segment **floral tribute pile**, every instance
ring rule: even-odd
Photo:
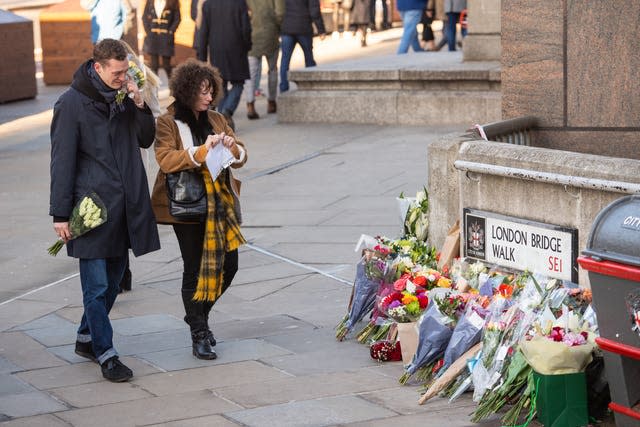
[[[418,337],[418,346],[411,362],[406,365],[398,382],[422,385],[420,404],[437,395],[448,397],[452,402],[465,392],[473,390],[473,398],[478,405],[470,418],[475,423],[501,411],[504,425],[514,425],[520,422],[528,423],[535,415],[535,387],[532,370],[545,374],[558,374],[583,371],[591,361],[597,329],[595,314],[591,307],[591,292],[572,283],[563,282],[527,272],[512,271],[470,260],[455,259],[450,267],[437,268],[438,257],[436,249],[427,243],[428,198],[425,189],[407,203],[403,237],[394,240],[381,236],[374,237],[363,236],[358,246],[363,247],[348,312],[336,328],[336,338],[341,341],[351,336],[370,347],[371,356],[380,361],[399,361],[401,344],[397,341],[396,324],[414,322]],[[553,361],[544,355],[554,354]],[[357,331],[357,326],[364,323],[364,327]]]

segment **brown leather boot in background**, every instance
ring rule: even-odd
[[[273,101],[269,100],[268,103],[267,113],[269,114],[276,113],[277,111],[276,101]]]
[[[247,105],[247,115],[248,119],[252,120],[255,119],[259,119],[259,116],[255,109],[255,105],[254,102],[248,102]]]

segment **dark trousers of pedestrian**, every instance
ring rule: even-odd
[[[77,333],[77,341],[84,343],[91,342],[93,350],[100,364],[118,354],[113,346],[113,331],[109,318],[109,314],[119,291],[119,286],[126,268],[128,254],[120,257],[93,259],[79,259],[80,278],[82,288],[84,312]]]
[[[303,51],[305,62],[305,67],[317,66],[313,56],[313,43],[311,35],[293,35],[283,34],[281,37],[281,48],[282,52],[280,70],[280,93],[285,92],[289,90],[288,72],[292,55],[296,44],[299,44]]]
[[[218,111],[221,113],[230,117],[234,114],[239,104],[242,94],[244,86],[244,80],[238,81],[223,80],[222,88],[223,90],[223,97],[218,106]]]
[[[381,25],[382,29],[387,29],[391,27],[389,21],[387,0],[381,0],[383,18],[382,16],[382,23]],[[369,27],[376,30],[376,0],[372,0],[370,4],[370,20]]]
[[[196,291],[202,255],[205,232],[205,223],[196,224],[174,224],[173,228],[178,241],[183,261],[183,273],[181,293],[185,311],[184,321],[188,324],[193,335],[209,330],[208,320],[210,312],[213,306],[212,302],[193,301],[193,296]],[[228,289],[238,269],[238,251],[234,250],[225,253],[223,268],[223,275],[222,294]]]
[[[172,67],[171,64],[171,56],[162,56],[162,67],[165,71],[167,75],[168,80],[171,76]],[[159,64],[159,55],[150,55],[150,67],[153,72],[158,76]]]
[[[456,51],[456,42],[457,24],[460,16],[460,12],[447,12],[447,20],[445,28],[445,36],[447,40],[448,48],[449,51]]]

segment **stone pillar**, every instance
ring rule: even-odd
[[[499,61],[501,58],[501,0],[470,0],[468,3],[468,33],[463,43],[463,61]]]

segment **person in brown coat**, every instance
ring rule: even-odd
[[[178,241],[184,265],[182,284],[182,298],[185,310],[185,321],[190,327],[194,356],[200,359],[214,359],[218,356],[212,348],[216,343],[209,326],[209,314],[215,302],[229,286],[238,268],[238,247],[245,242],[238,225],[241,221],[238,202],[239,182],[233,177],[230,168],[238,168],[244,165],[247,159],[246,148],[236,137],[223,115],[210,109],[222,92],[222,79],[218,71],[208,64],[190,58],[174,70],[169,86],[175,102],[168,107],[168,112],[157,119],[155,148],[156,158],[160,168],[152,191],[152,206],[158,223],[172,225]],[[199,222],[188,222],[176,219],[170,213],[165,174],[194,169],[200,171],[206,188],[207,202],[207,215]],[[217,144],[223,144],[235,156],[229,168],[225,168],[217,177],[212,177],[206,166],[206,155]]]

